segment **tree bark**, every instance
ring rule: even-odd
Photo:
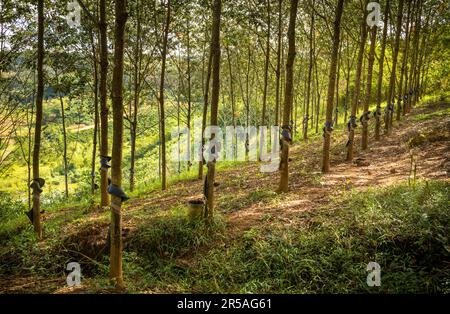
[[[111,185],[121,190],[122,178],[122,157],[123,135],[123,73],[125,26],[127,18],[126,5],[126,0],[115,0],[115,32],[114,55],[114,64],[112,84],[113,129],[113,133],[111,179]],[[110,233],[111,244],[110,253],[110,279],[118,289],[123,289],[124,285],[122,271],[122,230],[121,226],[122,222],[121,211],[122,203],[123,199],[118,195],[112,194],[111,199],[111,222]]]
[[[385,133],[390,135],[392,125],[394,96],[395,89],[396,73],[397,62],[399,50],[400,37],[401,31],[401,27],[403,16],[403,12],[404,0],[399,0],[399,5],[397,14],[396,31],[394,47],[392,66],[390,80],[389,85],[388,100],[387,98],[388,107],[386,111],[385,118]]]
[[[136,36],[136,40],[134,59],[134,71],[133,75],[134,85],[134,90],[133,109],[131,115],[132,116],[130,126],[130,179],[129,177],[130,185],[130,191],[133,191],[135,187],[135,156],[136,146],[137,124],[137,117],[139,105],[140,93],[140,83],[141,85],[140,76],[142,55],[141,38],[141,21],[140,10],[139,6],[140,2],[137,0],[136,9],[137,31]]]
[[[323,157],[322,162],[322,172],[329,172],[330,166],[330,157],[329,159],[332,128],[333,103],[334,99],[334,90],[336,83],[336,73],[340,41],[340,26],[342,14],[343,12],[344,0],[339,0],[337,5],[335,19],[334,24],[333,45],[331,59],[329,78],[327,97],[326,114],[326,120],[325,125],[323,130],[324,132]]]
[[[414,27],[413,50],[413,55],[412,62],[410,70],[409,83],[409,91],[414,93],[408,97],[408,103],[406,112],[409,112],[411,108],[415,105],[418,98],[417,95],[419,71],[418,64],[419,45],[419,41],[421,30],[421,19],[420,19],[422,12],[422,0],[417,0],[417,14]]]
[[[93,81],[94,104],[94,119],[93,142],[92,156],[91,167],[91,193],[94,194],[96,189],[95,182],[95,165],[97,149],[97,140],[99,115],[98,96],[98,68],[97,51],[94,39],[93,33],[91,31],[91,43],[93,62],[93,77],[94,83]]]
[[[106,7],[106,0],[100,0],[99,7],[99,12],[100,20],[99,18],[100,56],[100,82],[99,86],[100,102],[100,156],[107,157],[108,155],[108,112],[109,110],[107,100],[107,83],[108,61],[107,32]],[[101,182],[100,186],[101,196],[101,207],[105,207],[109,205],[108,184],[108,167],[101,167]]]
[[[391,1],[387,0],[384,12],[384,23],[382,39],[381,49],[379,61],[379,70],[377,86],[377,104],[375,114],[375,139],[376,141],[380,140],[380,136],[381,120],[380,122],[381,112],[382,93],[383,85],[384,63],[386,46],[387,38],[387,31],[389,22],[390,2]]]
[[[187,119],[187,127],[190,133],[191,125],[191,68],[190,61],[191,57],[190,42],[190,28],[189,17],[187,20],[187,95],[188,100]],[[190,170],[191,164],[191,159],[187,164],[188,171]],[[191,154],[190,146],[190,142],[188,146],[189,148],[189,160],[190,158]],[[189,138],[190,140],[190,135]]]
[[[59,96],[61,112],[62,119],[63,141],[63,163],[64,169],[65,189],[65,196],[66,200],[69,196],[68,189],[68,171],[67,150],[67,138],[66,131],[65,114],[63,98],[60,92],[58,92]]]
[[[280,180],[278,190],[276,191],[280,193],[288,191],[288,177],[289,173],[288,166],[290,138],[291,138],[290,117],[291,109],[293,101],[293,70],[296,53],[295,40],[295,28],[298,4],[298,0],[291,0],[290,15],[288,31],[288,55],[286,63],[286,74],[285,93],[283,113],[283,123],[282,127],[283,131],[281,141],[281,149],[282,147],[280,165]]]
[[[268,73],[270,58],[270,41],[271,27],[271,23],[270,0],[267,0],[267,16],[268,18],[267,23],[267,28],[266,49],[265,57],[264,74],[264,87],[263,91],[262,112],[261,125],[264,126],[266,122],[266,107],[267,99],[268,77]]]
[[[404,100],[403,95],[406,95],[407,91],[408,82],[407,67],[408,56],[410,36],[410,30],[411,8],[411,1],[409,1],[408,4],[406,25],[405,28],[405,40],[403,49],[402,54],[402,63],[400,77],[398,94],[398,98],[396,114],[396,120],[399,121],[401,117],[402,109],[401,105],[403,100]],[[403,83],[405,77],[405,88],[403,88]],[[406,107],[406,100],[403,104],[403,107]]]
[[[220,89],[220,60],[221,56],[220,45],[220,35],[221,13],[221,0],[214,0],[213,7],[213,20],[211,38],[212,73],[212,84],[211,107],[211,113],[210,122],[211,126],[217,126],[218,108]],[[215,171],[215,160],[208,160],[207,163],[206,194],[206,209],[205,216],[207,223],[211,223],[213,218],[214,210],[214,193]],[[212,134],[211,138],[212,140],[216,134]]]
[[[362,66],[363,62],[365,45],[367,36],[367,30],[366,21],[367,13],[366,9],[367,1],[365,1],[364,8],[364,13],[360,28],[361,28],[361,37],[359,45],[356,74],[355,75],[355,92],[353,96],[350,120],[348,124],[348,132],[347,153],[346,160],[350,162],[353,158],[353,143],[355,134],[356,122],[356,113],[359,101],[360,101],[361,83]]]
[[[280,98],[280,87],[281,65],[281,41],[282,33],[281,35],[282,29],[282,0],[278,0],[278,33],[277,52],[277,56],[276,79],[276,89],[275,112],[275,126],[279,126],[279,118]]]
[[[311,7],[311,15],[310,34],[309,43],[310,47],[309,56],[309,63],[307,83],[306,107],[305,111],[305,115],[303,121],[303,136],[304,140],[308,140],[308,123],[310,118],[309,113],[311,94],[311,87],[312,69],[313,69],[315,49],[314,44],[314,31],[315,19],[314,10],[315,0],[313,0]]]
[[[363,108],[364,112],[361,118],[362,128],[362,139],[361,144],[362,150],[366,150],[368,146],[368,133],[369,109],[369,105],[371,100],[372,92],[372,84],[373,68],[375,55],[375,51],[377,32],[377,26],[373,26],[371,32],[371,41],[369,54],[368,61],[368,68],[366,86],[366,91]]]
[[[36,180],[40,177],[39,166],[39,159],[41,139],[41,133],[43,109],[44,79],[43,67],[44,55],[44,0],[38,0],[38,34],[37,57],[37,81],[36,107],[35,130],[34,139],[33,162],[33,179]],[[42,230],[40,212],[40,191],[34,184],[33,193],[33,222],[34,230],[39,240],[42,240]]]
[[[167,5],[166,22],[165,20],[164,34],[162,46],[162,56],[161,76],[159,90],[160,116],[160,131],[161,153],[161,189],[166,191],[167,185],[167,177],[166,154],[165,124],[164,96],[164,87],[165,79],[166,61],[167,49],[169,28],[170,24],[171,14],[171,2],[172,1],[168,0]]]

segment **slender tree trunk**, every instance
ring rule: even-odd
[[[266,45],[265,63],[264,70],[264,87],[263,94],[262,113],[261,124],[262,126],[266,125],[266,105],[267,99],[268,77],[268,71],[270,59],[270,43],[271,27],[271,23],[270,0],[267,0],[267,17],[268,17]],[[261,149],[260,152],[262,151]]]
[[[127,18],[126,5],[126,0],[115,0],[115,32],[114,55],[114,64],[112,84],[113,129],[112,159],[111,178],[111,186],[121,191],[122,177],[122,157],[123,135],[123,97],[122,93],[123,83],[123,67],[125,28]],[[117,193],[111,193],[111,218],[110,237],[111,241],[110,256],[110,278],[118,289],[124,288],[122,269],[122,230],[121,226],[122,222],[121,212],[122,202],[125,200]]]
[[[164,35],[162,49],[162,59],[161,74],[159,94],[160,110],[160,122],[161,128],[160,132],[161,142],[161,176],[162,184],[161,186],[162,190],[166,190],[167,186],[166,150],[165,127],[165,121],[164,98],[164,85],[165,81],[166,59],[167,51],[168,37],[171,15],[171,2],[172,1],[168,0],[167,5],[167,11],[164,31]]]
[[[298,4],[298,0],[291,0],[290,15],[288,31],[288,55],[286,65],[286,79],[284,103],[282,132],[281,145],[280,178],[279,186],[277,192],[281,193],[288,191],[288,178],[289,172],[288,168],[289,152],[289,146],[291,142],[291,138],[290,115],[291,109],[293,102],[293,71],[296,53],[295,40],[295,28]]]
[[[317,98],[315,110],[315,131],[316,135],[318,133],[320,114],[320,110],[321,96],[319,80],[318,69],[317,58],[314,58],[314,67],[315,77],[314,75],[316,87],[315,88],[316,95]]]
[[[27,177],[28,181],[27,181],[28,203],[28,207],[26,208],[32,208],[31,203],[32,203],[31,194],[31,189],[29,185],[31,181],[31,174],[32,168],[31,170],[32,163],[31,165],[32,159],[31,161],[32,148],[31,150],[32,144],[32,133],[34,109],[34,105],[36,94],[36,70],[33,70],[33,91],[31,108],[31,112],[28,123],[28,108],[27,111],[28,133],[28,145],[27,166]]]
[[[340,71],[340,63],[342,51],[342,47],[341,40],[340,38],[339,48],[338,49],[337,66],[336,81],[335,85],[336,91],[336,99],[335,116],[333,122],[333,123],[336,127],[338,125],[339,115],[339,91]]]
[[[339,47],[340,43],[340,26],[344,3],[344,0],[339,0],[337,5],[335,19],[334,23],[333,46],[330,68],[328,88],[327,96],[326,115],[326,120],[324,128],[323,127],[324,135],[323,155],[322,164],[322,172],[329,172],[330,166],[330,157],[329,159],[332,128],[333,123],[332,122],[333,106],[334,94],[334,90],[336,82],[336,72],[338,60]]]
[[[422,97],[423,91],[424,70],[424,66],[425,52],[427,45],[428,32],[427,31],[429,20],[427,19],[424,26],[423,35],[420,41],[421,41],[419,48],[418,64],[417,69],[418,73],[417,75],[417,79],[415,83],[418,90],[419,91],[417,100],[418,100]],[[410,109],[408,105],[408,109],[408,113]]]
[[[37,181],[40,177],[39,166],[39,159],[41,139],[41,133],[43,109],[44,79],[43,67],[44,55],[44,0],[38,0],[38,33],[37,56],[37,77],[38,81],[37,85],[36,104],[35,135],[34,133],[33,167],[33,177],[34,181],[33,190],[33,222],[34,230],[39,240],[42,240],[42,230],[40,212],[40,195],[41,191],[39,186],[36,185]]]
[[[311,7],[311,18],[310,31],[309,44],[310,48],[309,55],[309,63],[307,83],[306,107],[305,114],[303,122],[303,136],[304,140],[308,140],[308,123],[310,118],[309,116],[309,112],[311,96],[311,87],[312,73],[314,61],[315,48],[314,45],[314,37],[315,17],[314,12],[315,0],[313,0]]]
[[[227,44],[226,49],[227,57],[229,73],[229,77],[230,81],[229,80],[230,86],[230,95],[232,111],[232,124],[235,128],[236,125],[235,120],[235,97],[234,93],[233,74],[231,60],[231,56],[228,45]]]
[[[204,102],[202,118],[202,122],[201,143],[202,143],[201,148],[199,165],[199,169],[198,178],[202,180],[203,174],[203,167],[204,163],[203,156],[204,143],[205,145],[204,133],[206,126],[207,115],[209,99],[209,93],[211,76],[213,56],[213,50],[211,45],[210,49],[208,61],[206,80],[204,90]]]
[[[366,91],[364,102],[363,114],[361,118],[362,128],[362,150],[366,150],[368,146],[368,124],[370,112],[369,111],[369,106],[372,96],[372,84],[373,68],[375,56],[375,51],[377,32],[377,26],[373,26],[371,31],[371,35],[370,37],[371,41],[369,54],[368,61],[368,68],[366,86]]]
[[[347,67],[346,82],[346,91],[344,103],[344,125],[347,120],[348,114],[349,93],[350,75],[351,68],[350,59],[350,55],[347,51]],[[349,41],[350,40],[347,40],[347,44]],[[349,47],[347,47],[347,50],[348,50]]]
[[[211,108],[211,117],[210,122],[211,126],[217,126],[219,96],[220,92],[220,60],[221,56],[220,45],[220,34],[221,12],[221,0],[214,0],[213,5],[213,20],[211,38],[212,71],[212,85]],[[212,222],[214,211],[214,194],[215,170],[215,160],[207,160],[207,166],[206,191],[206,209],[205,218],[208,223]],[[214,138],[215,134],[212,133],[211,140]]]
[[[187,95],[188,100],[187,117],[187,127],[190,133],[191,125],[191,68],[190,61],[191,57],[190,46],[190,28],[189,17],[187,20]],[[190,143],[188,144],[189,150],[189,160],[187,164],[188,171],[189,171],[191,166],[190,155],[191,157]],[[189,138],[190,140],[190,135]]]
[[[69,196],[68,191],[68,172],[67,151],[67,139],[66,130],[65,115],[64,104],[62,95],[58,92],[59,96],[61,112],[62,120],[63,141],[63,164],[64,168],[65,188],[65,196],[66,200]]]
[[[419,72],[418,67],[419,41],[421,30],[421,20],[420,18],[422,14],[422,0],[417,0],[416,5],[417,3],[417,14],[414,27],[413,50],[413,56],[411,64],[410,74],[409,81],[409,90],[410,94],[408,98],[408,102],[407,111],[408,113],[410,111],[411,107],[415,106],[417,100],[418,76]]]
[[[359,101],[360,101],[361,85],[361,81],[362,67],[364,55],[365,46],[367,35],[367,30],[366,21],[367,11],[365,10],[367,2],[365,0],[364,9],[364,13],[360,28],[361,36],[358,53],[357,66],[355,77],[355,92],[353,97],[350,120],[348,124],[348,130],[347,155],[346,160],[350,162],[353,158],[353,150],[354,146],[353,145],[355,133],[356,123],[356,113]]]
[[[374,113],[375,119],[375,139],[376,141],[380,140],[380,133],[381,123],[380,119],[381,115],[381,105],[382,99],[383,79],[385,58],[385,54],[387,38],[387,31],[389,23],[390,2],[391,1],[387,0],[385,7],[384,14],[384,23],[382,40],[380,56],[379,61],[379,66],[377,88],[377,104],[375,114]]]
[[[282,33],[281,35],[282,29],[282,0],[278,0],[278,34],[277,51],[277,55],[276,78],[276,89],[275,112],[275,126],[279,126],[279,118],[280,98],[280,87],[281,65],[281,41]]]
[[[231,100],[232,118],[232,123],[233,127],[236,127],[235,114],[236,113],[235,102],[234,88],[233,79],[233,74],[231,60],[231,56],[228,45],[227,44],[226,49],[227,57],[229,73],[230,85],[230,96]],[[237,141],[237,139],[234,135],[232,142],[234,146]],[[236,153],[236,150],[234,150],[234,153]],[[235,157],[234,155],[233,158]]]
[[[388,102],[388,110],[386,110],[385,121],[385,133],[390,135],[392,125],[394,96],[395,89],[396,75],[397,62],[399,50],[400,36],[401,32],[401,28],[403,16],[403,12],[404,0],[399,0],[399,4],[397,16],[396,29],[393,57],[391,73],[389,85]]]
[[[142,55],[141,40],[141,21],[140,10],[139,6],[141,1],[137,1],[136,8],[136,13],[137,27],[135,51],[134,60],[134,79],[134,90],[133,109],[131,115],[132,116],[130,126],[130,187],[130,191],[133,191],[135,187],[135,157],[136,145],[137,123],[137,117],[140,98],[140,75]]]
[[[97,51],[94,39],[93,33],[91,33],[91,42],[93,61],[93,77],[94,83],[93,81],[94,103],[94,120],[93,143],[92,155],[91,168],[91,193],[94,194],[96,189],[95,182],[95,165],[97,149],[97,140],[99,115],[98,96],[98,68]]]
[[[100,48],[100,83],[99,87],[100,101],[100,133],[101,137],[100,142],[100,155],[102,159],[108,156],[108,112],[109,110],[107,100],[107,83],[108,61],[107,32],[106,7],[106,0],[100,0],[99,11],[100,20],[99,18]],[[109,205],[108,184],[108,168],[105,166],[101,166],[101,182],[100,186],[101,196],[101,207],[105,207]]]
[[[407,17],[405,29],[405,40],[403,49],[402,54],[402,61],[400,77],[398,95],[397,105],[396,112],[396,120],[399,121],[401,117],[402,107],[402,101],[404,100],[403,95],[404,89],[405,91],[405,96],[408,84],[407,66],[410,34],[410,30],[411,8],[411,1],[408,2]],[[405,77],[405,89],[403,88],[403,83]],[[406,107],[406,101],[404,101],[403,107]]]

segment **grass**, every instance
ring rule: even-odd
[[[362,192],[350,192],[319,210],[312,212],[303,212],[294,220],[295,224],[285,225],[270,220],[247,231],[242,237],[232,240],[227,235],[226,222],[219,214],[211,227],[199,222],[191,222],[186,218],[184,206],[179,205],[162,215],[142,220],[127,240],[124,252],[124,272],[128,292],[191,292],[214,293],[450,293],[450,244],[449,240],[450,202],[450,186],[448,182],[427,181],[411,186],[405,183],[392,187]],[[35,243],[31,228],[26,228],[5,242],[0,254],[2,259],[1,276],[31,275],[52,277],[64,276],[64,265],[78,256],[73,254],[66,242],[63,227],[69,219],[78,230],[88,230],[90,226],[107,219],[106,214],[101,216],[97,222],[84,222],[83,217],[87,212],[74,209],[68,217],[50,220],[47,224],[47,238],[44,244]],[[106,285],[104,280],[108,272],[108,258],[105,254],[97,259],[83,259],[81,263],[85,282],[94,291]],[[381,287],[367,287],[367,264],[373,261],[381,265]]]
[[[450,202],[449,183],[429,182],[419,184],[414,188],[404,184],[391,188],[363,193],[353,193],[317,212],[305,213],[296,226],[271,226],[254,228],[247,232],[243,238],[226,248],[219,245],[199,259],[199,265],[190,269],[185,278],[176,280],[179,291],[234,293],[358,293],[372,292],[393,293],[450,293],[450,251],[449,240]],[[372,261],[380,263],[382,272],[382,286],[371,288],[366,285],[366,265]]]

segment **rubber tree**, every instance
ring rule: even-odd
[[[361,148],[364,150],[368,148],[368,124],[370,112],[369,109],[369,105],[371,100],[372,94],[372,83],[373,69],[375,56],[375,52],[377,32],[377,26],[373,26],[370,32],[370,38],[371,42],[370,47],[368,59],[368,67],[366,83],[366,88],[364,101],[363,108],[364,111],[360,119],[362,126]]]
[[[381,115],[381,108],[383,84],[383,79],[385,59],[385,54],[387,38],[387,33],[389,20],[390,4],[390,0],[387,0],[385,7],[384,14],[384,23],[382,39],[380,55],[379,60],[379,65],[377,87],[377,102],[376,109],[374,114],[375,118],[375,140],[380,140],[380,133],[381,123],[380,119]]]
[[[202,122],[201,143],[202,143],[201,147],[201,151],[203,151],[204,143],[205,142],[204,135],[204,131],[206,127],[207,120],[207,116],[209,100],[209,96],[211,76],[212,69],[213,55],[213,48],[210,44],[210,48],[206,73],[206,77],[204,87],[204,101],[202,115]],[[203,169],[204,161],[202,155],[200,158],[198,172],[198,179],[202,179],[203,175]]]
[[[276,77],[276,82],[275,109],[275,125],[278,126],[279,124],[279,119],[280,97],[280,89],[281,67],[281,50],[282,28],[282,5],[283,1],[282,0],[278,0],[278,24],[277,47],[277,54]]]
[[[419,56],[419,39],[421,32],[421,19],[423,3],[422,0],[417,0],[416,3],[417,14],[414,26],[413,50],[413,54],[411,62],[410,72],[409,79],[409,91],[414,92],[408,99],[408,103],[406,112],[409,112],[412,106],[414,106],[418,98],[418,93],[417,91],[419,86],[418,82],[419,74],[418,62]]]
[[[136,32],[134,52],[133,65],[133,105],[130,111],[131,118],[130,121],[130,174],[129,181],[130,191],[133,191],[135,187],[135,170],[137,126],[137,118],[140,100],[141,84],[141,77],[142,49],[142,30],[141,21],[142,17],[140,11],[140,1],[136,0],[135,14],[136,24]]]
[[[101,161],[104,161],[108,156],[108,115],[109,111],[107,99],[107,83],[108,61],[107,31],[106,8],[106,0],[100,0],[99,5],[99,23],[98,23],[100,42],[100,80],[99,85],[100,107],[100,155]],[[100,183],[101,199],[101,207],[106,207],[109,203],[109,196],[107,191],[108,187],[108,168],[107,163],[102,162],[100,170],[101,179]]]
[[[393,105],[394,101],[394,97],[396,77],[397,62],[398,58],[400,40],[400,36],[402,27],[404,0],[399,0],[396,25],[396,30],[394,46],[394,50],[392,58],[391,76],[390,76],[388,96],[387,99],[387,109],[385,112],[385,133],[390,134],[392,123],[393,113],[394,109]]]
[[[44,80],[43,64],[44,60],[44,0],[38,0],[38,32],[37,55],[37,81],[36,104],[35,130],[34,138],[33,161],[33,182],[31,185],[33,192],[33,204],[32,213],[34,230],[39,240],[42,239],[42,231],[40,211],[40,194],[42,191],[42,181],[40,181],[40,169],[39,160],[40,154],[41,134],[43,110]]]
[[[122,202],[127,198],[121,187],[122,181],[122,162],[123,140],[123,75],[124,53],[125,26],[127,19],[126,0],[115,0],[115,16],[114,63],[112,83],[112,98],[113,120],[113,135],[111,169],[111,184],[108,190],[111,195],[111,202],[110,251],[110,278],[117,288],[121,290],[124,286],[122,271],[122,221],[121,212]]]
[[[405,38],[403,47],[402,52],[402,63],[401,67],[399,85],[397,93],[398,97],[397,102],[396,115],[396,119],[398,122],[401,118],[402,106],[402,99],[404,102],[402,107],[406,107],[407,99],[402,96],[407,94],[408,90],[407,86],[408,86],[407,64],[408,59],[410,36],[410,31],[411,9],[411,1],[409,1],[407,7],[407,16],[405,28]],[[405,87],[403,87],[403,83],[405,80]]]
[[[108,117],[109,113],[107,89],[108,63],[108,50],[107,27],[107,7],[106,0],[99,0],[98,7],[98,19],[90,13],[90,12],[83,0],[77,0],[77,1],[92,23],[97,27],[99,34],[99,63],[100,67],[99,76],[99,83],[98,90],[100,102],[100,185],[100,193],[101,197],[100,206],[105,209],[109,204],[108,184],[109,186],[108,170],[110,166],[108,163],[110,159],[109,155],[108,138]]]
[[[344,0],[338,0],[337,7],[335,13],[334,27],[333,32],[333,42],[331,60],[327,95],[326,114],[326,120],[325,125],[323,129],[324,133],[323,135],[324,139],[323,149],[322,172],[328,172],[330,168],[330,149],[331,137],[333,122],[333,108],[334,96],[336,81],[336,75],[340,42],[340,27],[342,14],[343,12]]]
[[[211,104],[210,126],[217,126],[218,118],[218,108],[220,89],[220,57],[221,59],[220,34],[222,4],[220,0],[214,0],[212,8],[213,21],[211,33],[211,44],[210,53],[212,60],[212,81]],[[214,195],[215,169],[216,160],[213,158],[207,160],[207,174],[205,180],[205,187],[206,207],[205,216],[207,223],[211,223],[213,218],[214,208]],[[210,140],[214,139],[215,135],[214,132],[211,136]]]
[[[355,90],[352,101],[351,114],[350,119],[347,125],[348,127],[348,140],[346,145],[347,149],[347,153],[346,160],[350,162],[353,158],[354,148],[353,144],[354,140],[356,124],[356,113],[359,101],[360,101],[361,85],[362,66],[363,64],[364,53],[367,36],[367,27],[366,23],[367,11],[366,12],[367,1],[365,1],[363,19],[362,17],[360,28],[360,37],[358,53],[356,73],[355,74]]]
[[[161,59],[162,57],[161,73],[159,91],[160,117],[160,132],[161,154],[161,189],[166,191],[167,185],[167,177],[166,154],[165,124],[164,94],[164,87],[166,67],[166,60],[168,40],[168,36],[171,18],[171,2],[172,1],[168,0],[167,5],[167,9],[162,46]]]
[[[290,5],[290,14],[288,30],[288,54],[286,64],[286,74],[285,89],[282,128],[281,145],[280,174],[279,186],[277,190],[278,193],[287,192],[288,190],[288,178],[289,172],[288,168],[289,152],[289,146],[291,142],[291,133],[290,118],[291,108],[293,104],[293,92],[294,84],[293,80],[295,56],[296,56],[295,37],[295,28],[298,4],[298,0],[291,0]]]
[[[314,61],[315,48],[314,45],[314,40],[315,32],[314,34],[315,17],[314,10],[315,0],[313,0],[311,4],[311,18],[309,38],[309,60],[308,75],[307,82],[306,101],[306,105],[305,112],[303,120],[303,139],[306,140],[308,139],[308,130],[309,112],[311,96],[311,87],[312,73]]]

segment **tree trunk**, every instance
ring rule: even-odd
[[[361,118],[362,128],[362,150],[366,150],[368,146],[368,129],[369,113],[370,115],[369,109],[369,105],[371,100],[372,92],[372,84],[373,68],[375,55],[375,51],[377,32],[377,26],[373,26],[371,33],[371,41],[369,54],[368,61],[368,68],[366,86],[366,92],[364,101],[363,114]]]
[[[290,125],[290,114],[293,101],[293,70],[296,53],[295,40],[295,28],[298,4],[298,0],[291,0],[290,15],[288,31],[288,55],[286,63],[286,74],[285,93],[283,113],[283,119],[281,145],[280,178],[279,186],[277,192],[281,193],[288,191],[288,176],[289,172],[288,168],[289,150],[289,146],[291,142],[291,133],[292,131]]]
[[[268,71],[270,59],[270,43],[271,27],[271,23],[270,0],[267,0],[267,17],[268,17],[266,45],[265,61],[264,72],[264,86],[263,93],[262,112],[261,125],[264,126],[266,125],[266,105],[267,99],[268,77]],[[260,151],[261,153],[262,149],[260,146]]]
[[[122,94],[123,82],[123,67],[125,28],[127,18],[126,5],[126,0],[115,0],[115,32],[114,55],[114,64],[112,84],[113,129],[112,159],[111,178],[111,186],[121,191],[122,177],[122,156],[123,134],[123,98]],[[118,193],[111,193],[111,218],[110,237],[111,241],[110,256],[110,279],[118,289],[124,288],[122,269],[122,230],[121,225],[122,221],[121,212],[122,203],[125,199]]]
[[[208,61],[207,70],[206,80],[204,88],[204,102],[202,118],[202,122],[201,145],[201,150],[200,155],[201,153],[199,164],[199,168],[198,179],[202,179],[203,175],[203,167],[204,163],[203,156],[203,150],[205,142],[204,135],[204,133],[206,126],[207,115],[209,99],[209,93],[211,76],[213,56],[213,50],[211,45],[210,49]]]
[[[420,19],[422,12],[422,0],[417,0],[417,14],[415,22],[414,30],[413,47],[413,55],[410,72],[409,83],[409,91],[414,93],[408,97],[408,101],[407,112],[414,106],[418,98],[417,95],[419,71],[418,64],[419,44],[419,40],[421,29],[421,19]]]
[[[164,95],[165,72],[166,68],[166,59],[167,51],[168,37],[171,15],[171,2],[172,1],[168,0],[167,5],[167,10],[162,48],[162,56],[161,76],[159,90],[160,114],[160,123],[161,153],[161,186],[162,190],[166,190],[167,186],[167,182],[166,153],[165,125]]]
[[[212,73],[212,85],[211,108],[210,126],[217,126],[219,96],[220,90],[220,53],[221,55],[220,46],[220,34],[221,12],[221,0],[214,0],[213,7],[213,20],[211,38]],[[207,163],[206,192],[206,207],[205,218],[208,223],[212,222],[214,211],[214,193],[215,171],[215,160],[208,160]],[[211,134],[211,138],[212,140],[216,134]]]
[[[235,102],[234,90],[233,77],[232,67],[231,60],[231,56],[228,45],[227,44],[226,49],[227,57],[229,73],[230,85],[230,96],[231,100],[232,118],[232,123],[233,127],[236,127],[235,114],[236,113]],[[232,145],[236,145],[234,144],[237,143],[237,138],[234,136],[232,140]],[[236,152],[238,151],[234,150],[234,154],[238,153]],[[235,157],[234,155],[233,158]]]
[[[308,71],[307,86],[306,105],[305,114],[303,122],[303,136],[304,140],[308,140],[308,123],[310,118],[309,113],[311,94],[311,89],[312,69],[313,69],[315,49],[314,44],[314,31],[315,19],[314,10],[315,0],[313,0],[311,8],[311,18],[310,33],[309,44],[310,48],[309,55],[309,66]]]
[[[100,101],[100,133],[101,137],[100,142],[100,155],[102,159],[108,156],[108,112],[109,110],[107,102],[107,83],[108,61],[107,32],[106,7],[106,0],[100,0],[99,7],[99,12],[100,20],[99,18],[100,48],[100,83],[99,87]],[[109,205],[108,184],[108,168],[104,166],[101,166],[101,182],[100,186],[101,196],[101,207],[105,207]]]
[[[275,126],[279,126],[279,119],[280,97],[280,87],[281,65],[281,52],[282,22],[282,0],[278,0],[278,33],[277,52],[277,56],[276,79],[276,89],[275,112]]]
[[[340,67],[342,55],[342,49],[341,38],[340,40],[338,51],[337,64],[336,83],[335,82],[336,93],[336,99],[335,116],[333,122],[333,123],[336,127],[338,125],[339,115],[339,91],[340,71]]]
[[[326,120],[324,128],[323,127],[324,135],[323,155],[322,164],[322,172],[329,172],[330,166],[330,157],[329,159],[332,128],[333,123],[332,122],[333,106],[334,94],[334,90],[336,83],[336,73],[340,41],[340,26],[344,3],[344,0],[339,0],[337,5],[334,25],[333,44],[331,59],[329,78],[327,97],[326,114]]]
[[[377,86],[377,104],[375,114],[374,113],[375,119],[375,139],[376,141],[380,140],[380,133],[381,123],[380,119],[381,115],[382,90],[383,86],[384,62],[387,38],[387,31],[389,22],[390,2],[391,1],[387,0],[384,12],[384,23],[382,40],[380,56],[379,61],[379,70]]]
[[[94,83],[93,81],[94,103],[94,119],[93,142],[92,156],[91,167],[91,193],[94,194],[96,189],[95,182],[95,165],[97,149],[97,140],[99,115],[98,100],[98,68],[97,51],[94,39],[93,33],[91,31],[91,44],[93,60],[93,75]]]
[[[37,57],[37,81],[36,108],[35,130],[34,139],[33,162],[33,177],[34,181],[33,190],[33,222],[34,230],[39,240],[42,240],[42,230],[40,212],[40,187],[36,185],[37,181],[40,177],[39,166],[39,158],[41,139],[41,133],[43,109],[44,79],[43,67],[44,53],[44,0],[38,0],[38,34]]]
[[[355,134],[356,122],[356,113],[359,101],[360,101],[361,83],[362,66],[363,62],[365,46],[367,35],[366,17],[367,15],[366,7],[367,1],[365,1],[364,8],[364,13],[360,28],[361,28],[361,36],[358,53],[357,66],[355,77],[355,92],[353,96],[351,112],[351,116],[348,125],[348,132],[347,153],[346,160],[350,162],[353,158],[353,143]]]
[[[407,91],[408,82],[407,67],[408,55],[410,36],[410,30],[411,8],[411,0],[408,3],[407,15],[407,19],[405,29],[405,40],[403,49],[402,54],[402,63],[400,77],[398,95],[396,115],[396,120],[399,121],[401,117],[402,109],[402,102],[404,100],[403,107],[406,107],[406,102],[402,95],[406,95]],[[405,77],[405,87],[403,90],[403,83]]]
[[[130,179],[129,177],[130,185],[130,191],[133,191],[135,187],[135,156],[136,146],[137,124],[137,117],[139,104],[140,94],[140,75],[142,55],[141,40],[141,21],[139,5],[141,3],[137,0],[136,9],[137,30],[136,37],[136,42],[134,60],[134,79],[134,90],[133,109],[131,115],[132,116],[130,126]]]
[[[188,95],[187,96],[188,100],[187,119],[187,127],[190,133],[191,125],[191,71],[190,60],[191,56],[190,49],[190,30],[189,17],[187,20],[187,91]],[[189,160],[187,164],[188,171],[189,171],[191,166],[191,162],[190,158],[191,156],[190,143],[188,144],[189,150]],[[190,139],[190,135],[188,138]]]
[[[59,91],[59,96],[61,111],[62,120],[63,140],[63,164],[64,168],[65,188],[65,196],[66,200],[69,196],[68,191],[68,172],[67,151],[67,139],[66,130],[65,115],[64,104],[62,96]]]
[[[390,135],[392,125],[394,96],[395,89],[396,73],[397,62],[398,56],[400,39],[402,19],[403,17],[403,12],[404,0],[399,0],[399,6],[397,15],[396,30],[392,65],[390,80],[389,85],[388,100],[387,98],[388,103],[388,107],[386,111],[385,118],[385,133]]]

